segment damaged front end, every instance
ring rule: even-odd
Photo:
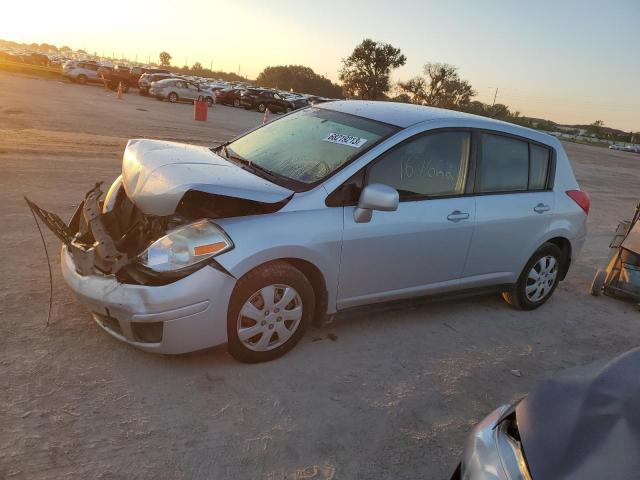
[[[121,283],[163,285],[184,277],[207,263],[216,265],[214,257],[234,247],[233,243],[222,229],[214,223],[214,219],[273,213],[282,208],[292,197],[294,192],[257,175],[250,169],[220,156],[208,148],[156,140],[135,139],[129,141],[123,155],[122,174],[115,180],[102,200],[103,192],[99,182],[88,192],[68,225],[58,217],[25,198],[31,209],[63,243],[71,256],[77,273],[83,276],[95,274],[112,275]]]
[[[142,284],[149,283],[148,275],[139,275],[136,265],[136,257],[152,239],[162,236],[170,226],[169,219],[144,215],[128,200],[122,189],[109,193],[114,195],[111,211],[103,212],[101,183],[97,183],[85,196],[68,225],[57,215],[40,207],[25,197],[28,205],[32,211],[63,243],[73,259],[77,273],[84,276],[92,275],[98,272],[107,275],[115,275],[122,281],[132,280]]]
[[[279,210],[287,200],[270,204],[196,191],[189,191],[185,193],[173,214],[164,216],[143,213],[128,197],[122,183],[122,178],[118,177],[102,202],[101,183],[96,184],[85,196],[68,225],[56,214],[46,211],[25,197],[31,211],[62,241],[72,258],[77,273],[84,276],[97,274],[114,275],[120,283],[147,285],[163,285],[184,277],[208,262],[221,269],[212,257],[233,248],[233,244],[223,231],[211,221],[218,218],[270,213]]]

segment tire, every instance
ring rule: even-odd
[[[236,107],[240,107],[240,100],[238,99],[234,99],[233,102],[233,106]]]
[[[558,246],[550,243],[545,243],[531,257],[524,268],[517,282],[512,289],[502,293],[503,299],[513,307],[520,310],[533,310],[545,303],[553,294],[560,280],[560,272],[562,267],[563,257],[562,252]],[[538,275],[538,279],[532,278]]]
[[[237,283],[232,294],[229,306],[227,323],[228,343],[228,352],[240,362],[253,363],[268,361],[283,355],[294,347],[302,337],[314,314],[315,306],[315,296],[312,286],[302,272],[285,262],[275,261],[260,266],[243,276]],[[250,316],[241,315],[241,312],[248,312]],[[288,336],[283,342],[280,335]],[[286,302],[288,298],[292,299],[286,304],[277,302]]]
[[[84,85],[86,84],[88,80],[86,76],[86,75],[81,74],[76,78],[76,82],[82,85]]]
[[[596,273],[593,279],[590,289],[590,294],[594,296],[600,296],[603,290],[607,272],[605,270],[599,269]]]
[[[144,89],[139,89],[139,95],[143,96],[147,96],[149,92]]]
[[[294,110],[290,107],[286,107],[285,109],[285,113],[289,113],[293,111]]]
[[[267,108],[267,106],[263,103],[259,103],[261,104],[258,104],[257,108],[260,113],[264,113]]]
[[[130,86],[128,82],[122,82],[122,85],[123,93],[128,93]]]
[[[207,97],[207,99],[206,99],[208,107],[212,107],[214,104],[214,102],[212,98],[211,97]]]
[[[168,96],[168,101],[171,103],[176,103],[178,100],[178,96],[175,92],[171,92]]]

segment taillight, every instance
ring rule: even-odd
[[[589,195],[585,192],[578,190],[570,190],[565,193],[582,208],[584,212],[588,215],[590,207],[590,202]]]

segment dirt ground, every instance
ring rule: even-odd
[[[22,196],[26,195],[50,210],[69,217],[82,196],[98,180],[109,182],[118,175],[123,148],[128,138],[147,137],[211,145],[261,123],[261,114],[223,106],[210,110],[208,123],[194,122],[191,105],[174,105],[130,93],[120,102],[102,88],[0,73],[0,379],[0,479],[96,478],[101,479],[444,479],[454,470],[470,427],[495,407],[521,397],[539,381],[565,368],[616,355],[638,345],[640,337],[640,315],[634,305],[610,298],[594,298],[586,294],[595,269],[605,261],[608,243],[618,220],[629,217],[638,198],[640,155],[571,144],[566,145],[581,186],[591,194],[590,234],[581,256],[547,305],[533,312],[515,312],[495,295],[345,316],[323,329],[311,329],[294,350],[276,361],[257,365],[239,364],[221,348],[175,357],[147,354],[118,342],[99,329],[63,282],[58,267],[58,243],[47,234],[53,264],[54,310],[51,325],[45,327],[49,282],[39,236]]]

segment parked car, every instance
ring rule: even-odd
[[[214,104],[214,94],[209,91],[203,90],[196,85],[183,79],[167,79],[154,82],[149,90],[149,94],[156,97],[159,100],[167,100],[172,103],[181,102],[192,102],[202,96],[207,102],[209,106]]]
[[[496,291],[514,308],[528,310],[540,307],[550,298],[579,252],[585,240],[589,198],[579,187],[562,144],[556,138],[534,130],[486,118],[440,109],[388,102],[338,101],[300,110],[268,123],[214,149],[156,140],[130,140],[124,152],[122,172],[109,189],[100,210],[101,187],[92,188],[67,228],[53,221],[53,213],[40,216],[62,239],[62,272],[67,283],[108,334],[150,352],[181,353],[227,343],[230,354],[245,362],[265,361],[283,355],[299,341],[312,319],[318,321],[349,308],[419,296]],[[177,80],[164,80],[168,93]]]
[[[97,75],[100,80],[106,82],[109,89],[116,90],[121,86],[124,92],[129,91],[130,81],[130,71],[129,67],[119,65],[113,66],[107,66],[103,65],[98,68]]]
[[[156,68],[150,67],[132,67],[130,74],[130,85],[138,85],[140,79],[143,74],[171,74],[171,72],[165,69]]]
[[[314,95],[309,95],[308,98],[309,103],[314,105],[319,103],[323,103],[328,101],[332,101],[332,99],[325,97],[318,96]]]
[[[146,73],[142,74],[138,82],[139,95],[148,95],[150,86],[154,82],[172,78],[180,78],[171,73]]]
[[[68,61],[63,66],[62,77],[81,84],[85,84],[91,82],[95,83],[102,81],[98,74],[98,70],[101,66],[97,62],[89,61]]]
[[[551,380],[545,381],[526,397],[512,405],[505,405],[492,412],[474,428],[468,439],[461,462],[451,480],[509,480],[513,479],[556,480],[600,480],[605,478],[628,479],[637,478],[640,470],[640,457],[637,450],[640,445],[640,418],[637,412],[640,405],[640,377],[637,372],[640,361],[640,349],[634,349],[606,363],[600,362],[584,367],[570,370]]]
[[[289,112],[307,105],[308,103],[302,99],[298,100],[285,98],[280,94],[271,90],[256,88],[249,88],[241,93],[240,98],[240,104],[248,109],[256,109],[261,112],[265,112],[267,108],[271,111],[284,113]]]
[[[216,93],[216,102],[225,105],[232,105],[235,107],[241,107],[240,101],[241,93],[246,89],[243,87],[232,87],[219,90]]]

